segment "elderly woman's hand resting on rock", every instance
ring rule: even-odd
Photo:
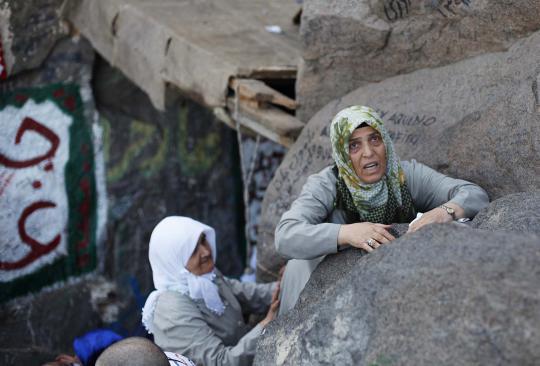
[[[457,219],[465,217],[465,213],[464,209],[460,206],[454,203],[447,203],[443,205],[446,209],[440,206],[433,209],[425,213],[417,220],[411,223],[407,232],[412,232],[416,231],[422,227],[429,224],[436,223],[447,223]],[[450,209],[451,214],[446,210]]]
[[[338,245],[349,245],[371,252],[372,250],[377,248],[382,244],[389,243],[396,238],[387,230],[391,227],[391,225],[387,225],[375,223],[363,222],[365,223],[357,223],[345,225],[341,225],[338,237]]]

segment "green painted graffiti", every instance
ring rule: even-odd
[[[124,149],[119,159],[113,163],[111,158],[113,139],[111,123],[105,116],[100,116],[100,123],[103,129],[104,156],[107,164],[106,178],[108,183],[114,183],[123,179],[129,171],[135,169],[138,173],[146,178],[151,178],[164,167],[168,155],[176,145],[182,172],[185,176],[195,176],[208,171],[219,158],[221,137],[216,131],[211,131],[201,138],[195,138],[190,135],[188,129],[188,118],[189,106],[183,106],[179,111],[176,129],[174,132],[172,127],[159,128],[155,125],[134,119],[129,124],[129,143]],[[147,151],[155,145],[155,151],[148,156]],[[172,139],[173,134],[177,137]],[[147,157],[142,158],[143,154]]]
[[[104,151],[105,160],[108,164],[107,175],[107,182],[112,183],[116,182],[122,179],[129,170],[133,167],[139,171],[145,178],[149,178],[162,169],[165,163],[166,158],[170,143],[170,134],[168,129],[164,129],[162,138],[155,152],[148,157],[141,160],[137,160],[150,145],[155,141],[155,137],[158,132],[156,126],[137,120],[132,120],[129,126],[129,144],[116,164],[110,166],[111,132],[111,127],[110,123],[106,118],[102,116],[100,121],[103,129],[105,153]]]
[[[219,134],[214,131],[209,132],[205,137],[196,141],[192,145],[191,143],[188,131],[188,107],[180,109],[178,123],[178,134],[177,138],[178,144],[178,151],[181,163],[181,168],[183,173],[188,176],[195,176],[201,173],[207,172],[217,160],[220,152],[220,144],[221,140]]]

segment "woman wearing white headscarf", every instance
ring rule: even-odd
[[[215,231],[210,227],[187,217],[173,216],[164,219],[155,227],[150,238],[149,255],[155,289],[149,296],[143,309],[143,323],[149,332],[153,334],[155,343],[165,350],[179,353],[189,358],[199,365],[251,365],[255,351],[257,337],[261,334],[262,330],[275,316],[279,303],[277,299],[279,289],[276,283],[266,284],[244,283],[224,277],[214,266],[216,255]],[[267,316],[252,329],[244,322],[243,311],[255,313],[263,313],[268,310]]]
[[[299,196],[282,216],[275,233],[276,250],[283,256],[292,260],[288,262],[282,282],[282,291],[280,315],[291,309],[295,304],[311,273],[327,254],[335,253],[344,246],[352,246],[370,252],[395,239],[388,230],[391,223],[407,223],[412,221],[418,212],[424,212],[423,216],[409,226],[409,231],[415,231],[426,224],[450,222],[462,218],[473,218],[480,209],[487,206],[489,202],[486,192],[475,184],[462,180],[450,178],[416,161],[400,161],[382,120],[373,109],[363,106],[353,106],[340,111],[332,120],[330,131],[334,164],[309,177]]]

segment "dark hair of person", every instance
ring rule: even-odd
[[[115,343],[106,349],[98,358],[96,362],[96,366],[121,366],[125,365],[136,366],[169,366],[169,362],[167,357],[161,349],[151,341],[145,338],[139,337],[130,337]]]

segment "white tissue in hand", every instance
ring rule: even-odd
[[[417,213],[416,217],[413,221],[409,223],[409,227],[411,225],[422,217],[423,213],[419,213],[421,212]]]

